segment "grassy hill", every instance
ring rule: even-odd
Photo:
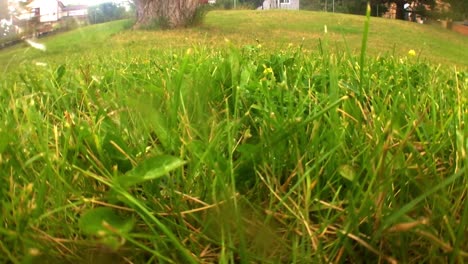
[[[0,263],[365,263],[369,262],[406,263],[464,263],[468,258],[467,236],[468,228],[468,83],[466,38],[435,27],[371,18],[368,52],[360,55],[364,19],[360,17],[308,12],[215,11],[210,13],[201,27],[168,31],[130,31],[128,20],[87,27],[40,40],[48,48],[45,52],[24,46],[1,50],[0,114]]]
[[[325,25],[328,32],[327,36],[333,49],[339,51],[360,52],[364,18],[360,16],[304,11],[297,12],[267,11],[215,11],[209,13],[201,27],[171,31],[156,31],[152,32],[125,30],[130,27],[130,22],[122,21],[88,27],[40,40],[46,44],[48,51],[44,53],[28,48],[13,48],[0,52],[0,62],[3,67],[21,62],[39,61],[41,59],[61,61],[89,54],[93,57],[97,54],[106,53],[111,49],[115,52],[127,52],[130,48],[134,54],[140,54],[152,49],[163,50],[185,48],[200,44],[210,48],[226,47],[226,38],[238,46],[262,44],[265,48],[274,50],[292,45],[302,45],[306,50],[317,51],[319,40],[325,38],[324,29]],[[435,64],[468,66],[468,42],[467,37],[441,28],[434,25],[423,25],[379,18],[371,18],[368,51],[369,55],[374,56],[391,54],[397,57],[405,56],[409,50],[416,50],[419,60],[426,60]]]

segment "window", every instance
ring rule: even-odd
[[[280,0],[280,4],[290,4],[290,0]]]

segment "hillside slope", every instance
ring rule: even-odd
[[[257,39],[266,44],[283,46],[289,43],[303,43],[305,47],[315,48],[318,44],[317,38],[324,38],[324,29],[326,25],[329,39],[338,44],[339,49],[343,49],[345,40],[352,51],[360,50],[364,20],[363,16],[304,11],[285,12],[281,11],[259,11],[253,12],[247,11],[229,12],[223,11],[209,13],[204,27],[208,32],[212,31],[223,34],[234,39],[240,38],[244,42],[252,42]],[[436,25],[424,25],[397,20],[371,17],[369,41],[369,54],[376,55],[395,52],[397,56],[404,55],[411,49],[416,50],[422,57],[434,62],[440,62],[448,64],[468,65],[468,37],[443,29]]]
[[[142,31],[124,30],[129,27],[129,21],[119,21],[82,28],[77,30],[39,40],[47,46],[47,52],[38,51],[24,45],[0,51],[0,64],[4,67],[32,61],[59,61],[74,60],[74,56],[94,56],[104,53],[109,56],[109,50],[131,52],[136,54],[154,49],[162,50],[186,48],[199,44],[211,48],[224,47],[233,43],[239,46],[260,44],[264,47],[275,50],[293,45],[302,45],[305,49],[316,51],[321,39],[327,38],[332,46],[340,51],[350,50],[353,54],[360,50],[364,17],[360,16],[304,11],[244,11],[210,11],[200,27],[170,31]],[[468,66],[468,37],[434,26],[377,18],[371,18],[368,52],[372,56],[390,54],[400,57],[405,56],[409,50],[416,50],[419,59],[428,60],[436,64]],[[328,33],[324,33],[325,25]]]

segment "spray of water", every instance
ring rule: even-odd
[[[39,50],[44,51],[46,51],[46,47],[45,45],[34,41],[29,39],[24,40],[32,47]]]

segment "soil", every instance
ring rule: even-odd
[[[463,23],[454,23],[452,26],[452,30],[462,34],[466,36],[468,36],[468,25],[466,25]]]

